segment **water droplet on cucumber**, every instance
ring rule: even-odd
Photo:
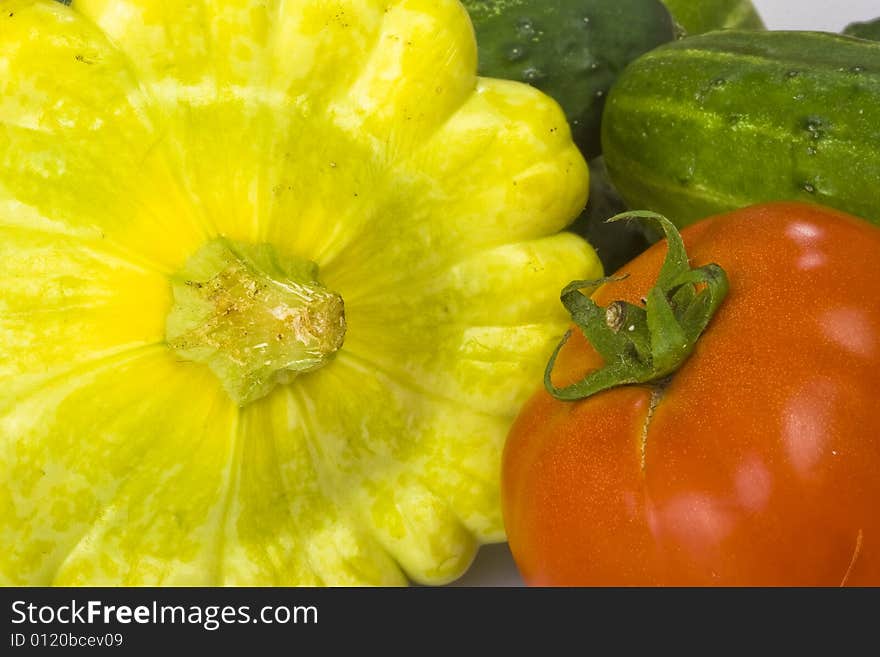
[[[523,76],[523,81],[530,83],[534,83],[540,81],[546,77],[543,71],[535,67],[529,67],[524,69],[522,74]]]
[[[522,37],[532,37],[535,33],[535,28],[532,19],[524,17],[518,20],[516,25],[517,33]]]
[[[522,60],[526,55],[528,50],[523,46],[519,45],[515,45],[510,48],[507,52],[507,58],[509,62],[514,62]]]

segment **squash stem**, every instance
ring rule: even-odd
[[[269,245],[250,245],[219,238],[205,244],[171,280],[174,302],[166,322],[166,340],[169,347],[185,360],[206,364],[218,378],[229,395],[241,407],[268,394],[278,384],[288,382],[298,375],[318,369],[328,363],[344,343],[346,324],[342,297],[323,286],[318,279],[316,264],[305,260],[281,256]]]

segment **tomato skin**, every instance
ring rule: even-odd
[[[615,388],[578,402],[559,402],[542,389],[525,405],[510,432],[504,454],[502,499],[510,547],[523,577],[532,585],[786,585],[797,586],[880,585],[880,293],[880,230],[863,221],[819,206],[774,202],[703,220],[681,232],[693,267],[717,261],[727,272],[731,290],[690,357],[665,387],[633,386]],[[602,307],[619,298],[637,304],[652,285],[665,255],[665,243],[656,245],[620,270],[629,277],[602,287],[592,297]],[[577,329],[558,357],[554,384],[570,385],[603,362]]]

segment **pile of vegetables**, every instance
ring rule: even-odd
[[[0,0],[0,537],[0,585],[382,585],[450,582],[466,571],[481,544],[507,540],[525,581],[541,585],[880,585],[880,421],[872,406],[880,387],[880,305],[872,286],[880,271],[880,47],[872,24],[852,26],[851,36],[767,31],[748,0],[305,0],[295,3],[170,3],[157,0]]]

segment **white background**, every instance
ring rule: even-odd
[[[870,20],[880,16],[880,0],[753,0],[769,28],[776,29],[815,29],[839,31],[851,22]]]
[[[794,29],[839,31],[849,23],[857,21],[866,21],[880,16],[880,0],[753,0],[768,27],[772,29]],[[468,573],[454,584],[458,586],[522,586],[522,581],[518,575],[506,545],[485,546]]]

